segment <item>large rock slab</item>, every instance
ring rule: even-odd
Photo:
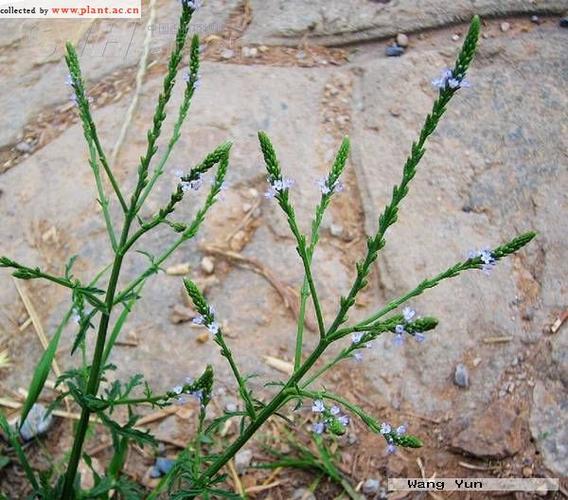
[[[141,20],[84,19],[74,20],[54,20],[47,23],[35,19],[4,20],[0,37],[0,77],[4,88],[18,90],[4,93],[0,96],[0,148],[15,142],[23,127],[42,110],[56,104],[63,102],[70,97],[69,88],[64,85],[67,70],[64,61],[65,42],[70,41],[76,45],[85,77],[90,85],[116,72],[139,65],[147,32],[149,11],[148,2],[143,2],[143,11]],[[169,47],[173,46],[180,9],[179,3],[171,0],[158,0],[156,7],[155,21],[151,27],[152,37],[149,47],[151,60]],[[221,32],[232,9],[238,4],[237,0],[210,0],[196,14],[192,22],[192,31],[203,37]]]
[[[314,179],[322,175],[326,163],[323,157],[329,148],[321,128],[320,99],[330,71],[287,68],[251,67],[206,63],[202,66],[203,84],[196,96],[187,125],[169,165],[142,215],[147,217],[165,203],[176,183],[175,170],[188,169],[224,140],[235,140],[224,199],[211,210],[199,236],[201,243],[223,245],[244,217],[243,203],[251,203],[250,192],[255,189],[260,203],[257,225],[248,232],[248,242],[241,254],[263,264],[283,286],[298,290],[304,274],[284,217],[274,200],[263,200],[266,176],[256,134],[262,128],[272,137],[286,175],[297,180],[291,192],[302,228],[307,229],[320,193]],[[4,194],[0,198],[1,211],[9,215],[0,227],[0,252],[33,265],[47,265],[40,233],[25,237],[26,226],[43,220],[46,229],[55,225],[64,244],[50,251],[50,269],[61,271],[67,257],[79,253],[77,275],[85,279],[94,274],[110,257],[81,138],[80,126],[74,125],[57,139],[2,176]],[[167,388],[201,372],[207,363],[214,363],[221,382],[232,386],[229,369],[211,340],[198,344],[197,336],[207,331],[187,324],[173,324],[170,319],[172,306],[185,304],[180,277],[161,274],[150,279],[124,332],[136,331],[140,345],[136,348],[120,346],[115,353],[120,378],[141,371],[156,388]],[[228,322],[230,336],[228,340],[244,372],[274,377],[282,376],[263,362],[263,355],[292,359],[296,324],[276,288],[258,273],[223,263],[219,258],[216,265],[218,281],[208,292],[211,301],[217,308],[219,320]],[[133,187],[139,155],[145,146],[146,132],[162,80],[155,77],[144,86],[141,101],[115,172],[127,190]],[[328,311],[337,305],[337,288],[347,288],[345,265],[335,247],[324,238],[314,259],[324,307]],[[50,335],[66,308],[68,293],[34,281],[28,286]],[[41,349],[28,329],[25,344],[14,338],[9,350],[22,362],[17,371],[10,372],[4,382],[9,387],[26,386]],[[94,115],[105,145],[110,142],[121,122],[127,102],[98,110]],[[184,245],[170,263],[190,262],[192,277],[205,278],[198,268],[201,257],[196,240]],[[166,226],[139,243],[138,249],[156,254],[176,237]],[[1,273],[0,302],[6,310],[16,310],[19,301],[6,270]],[[206,193],[190,192],[176,213],[175,220],[190,221]],[[122,284],[147,268],[147,259],[136,253],[125,262]],[[177,85],[158,156],[169,136],[183,89]],[[65,355],[72,344],[73,332],[68,331],[62,341],[60,362],[64,367],[70,362]],[[7,321],[3,326],[7,332],[13,331],[14,326]],[[259,389],[267,378],[252,380]],[[316,337],[308,333],[305,342],[312,343]],[[119,220],[116,202],[112,209]]]
[[[253,19],[243,39],[248,43],[262,43],[296,45],[307,40],[314,44],[333,45],[353,44],[393,36],[400,32],[412,32],[439,27],[469,20],[475,14],[486,17],[535,13],[562,14],[568,7],[566,0],[550,0],[546,2],[535,2],[531,0],[480,0],[473,2],[466,0],[449,1],[445,0],[357,0],[348,2],[342,1],[316,0],[308,2],[292,2],[285,0],[252,0]]]
[[[387,235],[387,245],[378,260],[378,272],[385,300],[401,294],[467,256],[468,250],[498,244],[521,232],[536,229],[539,237],[518,256],[500,263],[490,277],[474,271],[445,283],[411,302],[421,313],[439,316],[440,325],[421,346],[410,342],[404,349],[395,349],[387,339],[384,351],[375,354],[381,363],[369,363],[369,379],[398,406],[402,401],[425,413],[439,416],[451,411],[459,427],[467,426],[472,409],[486,406],[498,392],[504,370],[527,343],[537,342],[552,312],[563,309],[568,294],[557,271],[566,268],[566,249],[561,236],[568,230],[566,217],[568,178],[565,152],[568,145],[564,115],[568,98],[562,90],[568,81],[568,64],[562,52],[567,39],[559,29],[543,29],[511,39],[482,40],[480,52],[469,73],[474,88],[460,91],[430,142],[408,197],[402,204],[398,223]],[[390,198],[391,186],[399,180],[403,162],[436,95],[429,82],[439,69],[451,64],[452,55],[425,51],[394,60],[378,60],[361,65],[362,76],[355,104],[354,158],[365,205],[368,233],[375,231],[378,213]],[[458,389],[450,382],[456,364],[463,363],[469,368],[471,383],[469,390]],[[503,343],[485,343],[490,337],[505,337],[511,340]]]

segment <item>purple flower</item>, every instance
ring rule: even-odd
[[[181,0],[182,5],[186,6],[194,11],[198,9],[202,6],[202,0]]]
[[[204,325],[205,323],[205,318],[200,314],[199,314],[193,318],[192,323],[195,325]]]
[[[350,420],[348,416],[347,415],[343,415],[337,418],[337,419],[339,423],[345,427],[349,425]]]
[[[399,324],[395,326],[395,333],[398,335],[403,335],[405,332],[404,326],[400,324]]]
[[[391,442],[389,443],[388,444],[386,449],[387,453],[388,454],[394,454],[396,451],[396,446]]]
[[[211,334],[216,335],[219,331],[219,326],[217,322],[213,321],[207,325],[207,328]]]
[[[398,346],[402,345],[404,341],[404,335],[406,332],[403,325],[399,324],[395,326],[395,331],[394,344]]]
[[[440,90],[444,90],[448,88],[453,89],[471,87],[468,81],[458,75],[454,75],[451,69],[446,68],[442,72],[440,77],[436,79],[432,80],[432,85]]]
[[[424,334],[420,332],[416,332],[414,335],[415,340],[420,343],[424,342],[426,339],[426,338]]]
[[[186,192],[190,190],[198,191],[201,187],[203,185],[203,181],[201,175],[197,177],[199,178],[189,181],[183,181],[181,182],[181,186],[183,191]]]
[[[272,180],[268,179],[269,185],[269,189],[264,193],[265,198],[269,199],[273,198],[280,192],[289,189],[293,186],[294,182],[291,178],[284,178],[282,179],[278,179]]]
[[[325,406],[323,401],[318,399],[319,400],[315,400],[312,405],[312,412],[317,413],[323,413],[325,410]]]
[[[74,323],[79,324],[80,324],[81,320],[81,317],[80,310],[74,306],[71,318]]]
[[[354,332],[352,335],[352,344],[358,344],[362,339],[364,335],[364,332]]]
[[[339,414],[341,410],[340,409],[337,405],[333,405],[330,409],[330,413],[335,416]]]
[[[74,82],[74,80],[71,74],[68,74],[65,79],[65,85],[68,86],[73,86]]]
[[[321,178],[316,181],[323,195],[329,194],[333,192],[342,192],[344,189],[343,183],[338,179],[331,185],[329,178]]]
[[[477,251],[472,251],[468,252],[468,259],[472,260],[478,257],[482,260],[482,270],[485,274],[489,275],[492,270],[496,265],[496,260],[492,253],[490,248],[484,248]]]
[[[178,395],[182,394],[183,390],[183,386],[179,385],[176,386],[172,388],[172,392],[173,392]]]
[[[389,423],[383,422],[381,425],[380,430],[379,432],[384,435],[385,434],[390,434],[392,430],[392,429]]]
[[[363,354],[359,351],[357,351],[353,353],[353,358],[358,362],[364,361],[363,360]]]
[[[324,422],[315,422],[314,424],[313,422],[312,428],[313,432],[317,434],[322,434],[325,430],[326,427]]]
[[[407,430],[405,425],[400,425],[396,430],[396,434],[400,436],[406,433]]]
[[[403,310],[403,314],[405,322],[409,322],[413,319],[417,312],[409,307],[405,307]]]

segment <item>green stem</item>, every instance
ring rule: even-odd
[[[96,396],[100,382],[100,374],[106,338],[117,285],[124,255],[121,249],[127,239],[132,219],[129,212],[126,217],[118,250],[115,254],[113,265],[105,299],[106,310],[102,311],[93,358],[86,390],[86,395]],[[65,478],[61,498],[65,500],[72,500],[74,496],[74,482],[81,455],[91,412],[83,406],[77,428]]]
[[[296,341],[295,349],[294,366],[295,371],[300,367],[301,363],[302,352],[303,346],[303,335],[305,323],[305,319],[306,307],[307,299],[309,295],[309,289],[306,276],[304,278],[304,282],[301,290],[300,299],[299,317],[298,317]]]
[[[245,382],[237,366],[232,354],[225,341],[220,328],[219,331],[215,336],[215,341],[221,348],[221,353],[228,361],[239,388],[239,392],[246,406],[247,412],[251,419],[256,419],[256,413],[253,402],[251,398]]]

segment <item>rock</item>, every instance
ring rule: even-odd
[[[533,289],[528,296],[547,305],[543,309],[534,306],[533,325],[543,325],[557,316],[553,304],[566,304],[566,290],[562,288],[556,269],[566,267],[561,260],[566,251],[558,235],[568,230],[568,218],[559,216],[544,200],[561,200],[566,195],[556,180],[560,177],[563,186],[568,184],[568,170],[550,165],[564,165],[568,136],[562,138],[562,145],[550,147],[544,135],[555,135],[556,124],[566,121],[560,110],[568,105],[566,93],[559,90],[568,86],[568,73],[559,64],[566,35],[555,26],[547,23],[535,30],[520,33],[514,37],[498,36],[485,41],[479,46],[486,59],[477,58],[471,69],[476,75],[476,92],[464,92],[451,102],[413,181],[401,217],[376,263],[381,284],[381,300],[386,302],[412,289],[423,279],[434,276],[462,258],[472,244],[482,246],[484,241],[507,241],[522,228],[538,222],[554,249],[547,253],[555,262],[554,267],[547,262],[541,278],[549,285],[523,278],[523,286],[511,278],[523,268],[535,270],[537,246],[528,246],[519,253],[528,265],[516,266],[514,258],[501,260],[490,280],[483,280],[482,272],[463,273],[456,281],[446,280],[434,290],[421,296],[420,303],[440,319],[451,323],[451,330],[431,332],[438,344],[429,344],[429,349],[407,350],[387,359],[383,370],[394,378],[388,390],[379,381],[379,369],[374,368],[369,382],[392,403],[403,393],[406,404],[433,417],[451,410],[454,415],[471,415],[472,408],[484,408],[501,388],[501,377],[521,348],[525,330],[537,331],[519,320],[511,321],[511,299]],[[415,48],[396,61],[379,58],[361,64],[360,99],[365,108],[353,108],[351,138],[354,146],[350,162],[356,172],[364,210],[365,230],[368,235],[375,234],[377,219],[400,176],[407,151],[400,146],[414,141],[435,96],[434,91],[426,88],[433,68],[451,64],[449,57],[434,51]],[[449,391],[442,397],[442,387],[454,378],[454,366],[467,359],[467,367],[473,370],[469,355],[483,360],[469,376],[475,378],[475,390]],[[496,54],[529,68],[522,80],[515,78],[513,64],[502,66],[489,55]],[[546,89],[532,100],[533,111],[522,110],[517,103],[534,88],[542,86]],[[442,166],[446,158],[461,155],[468,167],[451,170]],[[513,341],[496,347],[482,343],[484,337],[512,336]],[[520,207],[532,199],[540,201],[534,214],[521,213]],[[544,152],[535,158],[526,146],[526,140],[535,140]],[[422,236],[424,227],[445,238],[443,246],[430,237]],[[397,119],[389,119],[392,103],[401,103],[402,113]],[[510,149],[507,155],[493,135],[500,130]],[[566,349],[557,349],[558,367],[566,364]],[[473,113],[487,118],[476,122],[466,119]],[[466,204],[473,209],[468,214],[459,209]],[[490,298],[492,306],[488,315],[486,301]],[[534,54],[526,50],[527,43],[534,47]],[[420,92],[415,89],[417,81],[424,86]],[[428,390],[429,398],[419,397]],[[547,172],[538,177],[536,171]]]
[[[230,49],[224,49],[221,53],[221,57],[226,60],[228,60],[234,57],[234,50]]]
[[[500,28],[502,32],[507,32],[510,28],[511,27],[510,23],[507,22],[503,22],[500,24]]]
[[[155,467],[159,470],[162,475],[164,475],[170,472],[170,471],[173,467],[175,463],[175,460],[163,457],[158,457],[156,460]]]
[[[215,262],[213,258],[209,256],[205,256],[201,261],[201,269],[207,274],[213,274],[213,273],[215,269]]]
[[[243,449],[236,453],[234,460],[235,462],[235,468],[238,474],[242,475],[250,465],[252,460],[253,455],[252,451],[247,449]]]
[[[541,22],[539,16],[535,15],[532,15],[530,21],[536,24],[540,24]]]
[[[561,477],[568,477],[568,429],[565,424],[566,416],[566,395],[564,385],[559,382],[549,382],[547,387],[542,381],[537,381],[534,386],[533,393],[533,399],[529,421],[531,433],[544,461],[545,466]]]
[[[451,38],[453,42],[454,41],[458,41],[460,39],[460,35],[458,34],[453,34]]]
[[[50,412],[48,415],[46,408],[41,404],[35,403],[28,414],[24,423],[20,426],[19,431],[21,436],[24,441],[29,441],[37,437],[46,433],[53,424],[53,417]]]
[[[396,42],[398,46],[405,48],[408,46],[409,40],[407,35],[402,33],[399,33],[396,38]]]
[[[454,383],[458,386],[462,388],[469,388],[469,376],[467,368],[464,364],[461,363],[456,366],[454,374]]]
[[[330,226],[330,234],[335,237],[340,237],[343,235],[344,231],[344,227],[338,224],[332,223]]]
[[[176,304],[172,309],[170,317],[170,321],[175,324],[178,324],[190,321],[197,315],[194,310],[179,304]]]
[[[474,367],[480,366],[479,365],[482,361],[482,359],[478,357],[477,357],[473,359],[472,363]]]
[[[367,479],[363,484],[362,489],[363,493],[367,495],[372,495],[377,493],[379,489],[380,485],[380,481],[376,479]]]
[[[452,446],[460,451],[479,458],[494,459],[502,459],[516,454],[522,448],[522,421],[519,410],[513,407],[510,402],[498,400],[494,402],[474,419],[472,423],[452,440]]]
[[[229,413],[233,413],[237,411],[238,407],[234,402],[230,402],[225,405],[225,411]]]
[[[568,28],[568,17],[563,17],[565,18],[560,19],[559,23],[560,27],[567,28]]]
[[[31,145],[24,141],[18,143],[15,148],[19,153],[30,153],[32,149]]]
[[[172,276],[182,276],[187,275],[190,271],[191,269],[189,263],[185,262],[187,263],[182,263],[170,266],[166,269],[166,274]]]
[[[316,500],[316,496],[309,489],[305,488],[298,488],[293,492],[292,496],[292,500]]]
[[[391,45],[386,48],[385,52],[388,57],[399,57],[403,55],[405,51],[404,48],[399,46],[395,44],[396,45]]]
[[[246,46],[242,48],[242,53],[243,57],[248,58],[254,58],[258,56],[258,49],[254,47],[246,47]]]
[[[291,2],[287,0],[251,0],[252,20],[244,34],[243,39],[245,44],[257,44],[297,46],[302,39],[311,44],[336,46],[390,38],[400,33],[420,32],[429,29],[455,25],[471,18],[474,12],[484,18],[491,18],[510,15],[530,15],[535,13],[535,5],[525,0],[487,0],[476,2],[473,11],[471,0],[456,0],[449,2],[442,0],[430,0],[426,3],[419,0],[410,0],[403,2],[380,0],[356,0],[346,1],[313,0],[306,2]],[[545,9],[549,14],[565,15],[566,5],[565,0],[548,0],[539,4],[546,4]]]

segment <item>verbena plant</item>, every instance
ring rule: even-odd
[[[343,360],[360,357],[363,348],[382,334],[391,334],[398,344],[408,335],[419,341],[438,324],[434,317],[418,317],[408,306],[400,313],[393,312],[412,298],[467,270],[489,270],[501,259],[519,250],[534,237],[534,232],[521,235],[503,245],[475,252],[437,275],[419,283],[413,290],[394,299],[362,321],[350,325],[347,315],[365,286],[379,251],[385,246],[385,233],[397,220],[399,205],[407,195],[430,135],[434,132],[451,99],[466,84],[465,75],[475,53],[481,21],[475,16],[453,68],[445,70],[440,78],[433,82],[439,92],[405,163],[400,183],[393,188],[391,198],[378,220],[378,230],[368,239],[366,255],[357,263],[355,280],[346,296],[342,297],[333,320],[324,318],[312,272],[312,262],[324,213],[339,188],[350,150],[349,138],[343,140],[327,177],[319,182],[322,193],[308,235],[300,230],[290,195],[291,181],[284,176],[272,143],[263,131],[258,135],[267,170],[269,187],[266,197],[275,199],[285,215],[306,275],[301,289],[293,374],[284,382],[271,384],[279,388],[269,401],[262,401],[252,393],[247,376],[241,373],[213,309],[193,280],[183,281],[198,315],[194,321],[207,328],[229,364],[244,408],[206,421],[213,383],[213,370],[209,365],[201,376],[163,393],[155,393],[139,374],[126,382],[115,381],[99,388],[113,367],[108,361],[122,328],[139,298],[145,283],[182,244],[195,237],[207,213],[220,195],[229,164],[230,143],[223,143],[181,177],[167,204],[147,220],[138,214],[161,175],[179,137],[199,81],[199,39],[194,35],[189,46],[189,68],[184,77],[185,89],[172,134],[160,158],[156,159],[167,106],[185,53],[190,21],[199,3],[183,0],[176,39],[147,138],[147,147],[140,159],[135,186],[127,199],[108,162],[95,125],[75,49],[68,43],[66,57],[73,96],[81,121],[107,233],[114,255],[113,262],[87,283],[73,275],[74,256],[69,260],[63,275],[56,276],[2,256],[0,266],[14,269],[13,276],[26,280],[43,278],[71,290],[72,305],[51,339],[36,368],[19,421],[24,423],[44,386],[65,326],[73,319],[79,324],[70,354],[82,353],[78,368],[66,372],[57,380],[62,392],[54,405],[69,397],[82,409],[64,475],[58,478],[34,471],[27,460],[17,434],[1,416],[0,425],[16,452],[36,498],[108,498],[115,495],[138,499],[141,491],[122,473],[129,444],[157,445],[153,435],[135,428],[140,405],[164,407],[192,394],[201,402],[196,435],[148,498],[155,498],[166,489],[174,498],[186,498],[233,495],[221,489],[223,467],[272,415],[277,415],[284,405],[295,401],[297,409],[308,399],[316,416],[313,431],[317,434],[343,434],[350,420],[345,411],[361,419],[371,431],[382,437],[391,453],[396,446],[413,448],[422,446],[420,439],[407,433],[404,426],[395,427],[378,420],[357,405],[323,388],[313,388],[320,377]],[[83,450],[90,417],[96,416],[112,435],[113,453],[103,476],[94,473],[95,487],[82,492],[77,470],[82,457],[89,466],[92,460]],[[177,237],[158,255],[146,254],[150,262],[145,272],[120,288],[119,283],[123,262],[142,237],[159,225],[169,225]],[[214,170],[214,176],[204,203],[191,221],[174,220],[175,209],[185,196],[202,187],[204,175]],[[308,356],[303,356],[303,336],[307,302],[312,301],[320,339]],[[239,434],[233,442],[219,452],[211,437],[228,419],[240,419]],[[106,176],[123,214],[122,229],[117,233],[102,179]],[[315,366],[330,346],[347,337],[351,340],[336,357]],[[115,420],[113,413],[118,407],[127,407],[127,422]],[[87,348],[86,337],[96,324],[96,339],[93,351]]]

